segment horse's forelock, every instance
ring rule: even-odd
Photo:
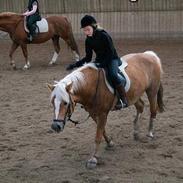
[[[57,83],[56,82],[55,87],[51,95],[51,101],[54,96],[56,96],[59,100],[63,100],[68,103],[69,103],[69,95],[66,89],[67,86],[72,83],[71,91],[72,93],[76,92],[83,86],[85,82],[83,73],[79,71],[75,70],[77,71],[75,71],[68,75]]]
[[[69,95],[66,90],[66,85],[64,83],[58,82],[60,83],[56,84],[54,89],[51,94],[51,99],[52,101],[53,97],[56,97],[60,102],[62,100],[68,103],[69,103]]]

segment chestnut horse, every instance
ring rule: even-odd
[[[66,17],[62,16],[51,16],[47,18],[46,19],[48,23],[48,32],[40,33],[35,37],[31,43],[35,44],[39,44],[47,41],[50,39],[52,39],[55,51],[52,59],[49,64],[53,64],[56,62],[58,55],[60,51],[59,38],[61,37],[67,44],[72,50],[75,55],[76,61],[79,60],[79,53],[78,48],[73,35],[71,24]],[[27,40],[27,34],[24,28],[24,16],[22,15],[10,12],[2,12],[4,13],[0,13],[0,30],[7,32],[12,40],[13,41],[10,52],[9,51],[10,63],[15,70],[16,67],[15,62],[13,59],[13,54],[16,49],[20,46],[23,52],[23,54],[25,58],[25,64],[24,69],[26,69],[30,68],[30,64],[28,60],[27,44],[29,43]]]
[[[63,131],[67,118],[70,117],[74,110],[76,103],[82,104],[85,109],[96,123],[97,127],[95,139],[95,148],[91,158],[87,162],[87,167],[91,168],[97,166],[97,160],[99,148],[101,141],[103,136],[106,142],[109,147],[113,146],[113,142],[108,136],[106,132],[105,127],[107,121],[107,117],[110,110],[112,110],[118,98],[112,93],[111,93],[106,85],[103,72],[99,71],[95,66],[90,63],[76,70],[68,75],[63,79],[59,81],[56,85],[52,85],[48,84],[49,89],[52,91],[51,96],[51,101],[54,107],[54,117],[52,127],[52,129],[58,132]],[[163,87],[161,81],[162,69],[161,62],[159,58],[153,51],[148,51],[143,53],[137,53],[125,55],[123,58],[128,64],[127,68],[125,69],[130,79],[131,83],[130,87],[127,93],[127,98],[129,105],[134,105],[136,109],[136,116],[134,120],[134,137],[136,141],[138,138],[138,122],[143,111],[144,107],[144,103],[142,99],[142,95],[146,92],[150,105],[150,117],[148,133],[149,137],[153,138],[153,123],[156,117],[157,111],[164,112],[163,95]]]

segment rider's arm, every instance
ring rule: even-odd
[[[36,1],[33,5],[33,9],[31,11],[27,11],[22,15],[27,16],[33,15],[36,11],[37,9],[37,5]]]
[[[92,56],[93,52],[91,47],[89,43],[89,41],[90,40],[86,39],[85,44],[85,48],[86,56],[82,59],[79,61],[75,63],[77,67],[78,67],[84,64],[85,63],[87,63],[91,61],[92,60]]]

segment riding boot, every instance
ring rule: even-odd
[[[121,84],[117,86],[116,85],[117,95],[119,99],[115,107],[117,109],[125,108],[128,107],[128,103],[125,90],[122,84]]]
[[[27,38],[29,42],[32,42],[33,38],[34,37],[30,34],[29,33]]]
[[[31,43],[36,35],[36,31],[35,33],[36,27],[36,25],[34,24],[32,24],[29,29],[28,39],[29,43],[30,41]]]

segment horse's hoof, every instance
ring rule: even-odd
[[[50,61],[48,65],[48,66],[52,66],[54,64]]]
[[[29,61],[24,65],[23,70],[27,70],[30,69],[31,66]]]
[[[108,142],[105,148],[107,150],[112,150],[114,147],[114,143],[111,139],[109,143]]]
[[[57,65],[56,64],[56,63],[52,61],[50,61],[48,65],[51,66]]]
[[[26,65],[23,67],[24,72],[25,70],[29,70],[30,68],[30,66]]]
[[[10,63],[11,67],[12,65],[13,70],[16,70],[17,69],[15,63]]]
[[[86,164],[86,168],[90,169],[94,169],[97,165],[97,159],[94,157],[93,157],[87,161]]]
[[[152,132],[149,132],[149,134],[147,134],[147,138],[148,137],[152,139],[154,139],[154,136]]]

